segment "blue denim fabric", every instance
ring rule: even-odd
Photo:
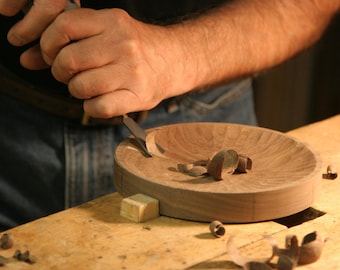
[[[150,111],[149,116],[146,122],[141,124],[145,129],[166,124],[190,122],[224,122],[245,124],[252,125],[257,125],[257,122],[254,110],[252,84],[251,79],[245,79],[245,80],[225,86],[218,87],[213,90],[188,94],[172,99],[168,102],[164,102],[163,106],[159,106],[155,109]]]
[[[113,181],[113,153],[117,144],[130,135],[128,130],[124,126],[104,127],[85,127],[73,122],[45,113],[4,95],[0,94],[0,198],[0,231],[42,217],[71,206],[77,205],[108,193],[114,192]],[[147,119],[141,124],[144,129],[172,123],[202,121],[232,122],[256,125],[252,95],[251,83],[249,79],[241,82],[218,88],[208,92],[190,94],[165,101],[156,108],[150,111]]]
[[[0,94],[0,230],[8,228],[54,212],[63,209],[64,199],[64,184],[63,179],[65,178],[64,165],[64,150],[63,152],[64,139],[63,120],[50,115],[45,114],[4,95]]]

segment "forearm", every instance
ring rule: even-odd
[[[288,59],[317,41],[330,21],[332,16],[339,9],[340,1],[336,0],[327,1],[323,0],[316,1],[308,0],[301,1],[289,0],[238,0],[211,11],[199,17],[175,26],[174,30],[180,33],[178,37],[186,39],[182,42],[187,46],[186,58],[189,65],[186,69],[187,73],[187,81],[193,84],[188,88],[202,88],[248,75],[253,74],[274,66]]]
[[[84,101],[84,110],[89,116],[106,118],[136,111],[151,109],[164,99],[183,94],[192,90],[206,88],[260,72],[276,65],[291,57],[315,42],[327,26],[332,16],[339,9],[340,0],[235,0],[191,19],[169,26],[162,26],[143,23],[134,19],[121,9],[94,10],[82,8],[64,12],[55,17],[65,6],[66,0],[63,0],[64,5],[58,6],[52,15],[37,11],[44,6],[35,5],[25,19],[11,29],[9,37],[19,36],[20,41],[41,33],[41,25],[37,21],[47,21],[47,27],[42,33],[39,47],[30,48],[21,55],[21,62],[26,68],[37,69],[50,65],[53,76],[59,81],[68,85],[71,95]],[[18,45],[13,38],[12,43]]]

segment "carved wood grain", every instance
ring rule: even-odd
[[[124,197],[142,193],[158,199],[160,203],[160,214],[183,219],[208,222],[217,219],[223,222],[236,223],[261,221],[283,217],[304,210],[310,206],[319,194],[321,183],[321,162],[319,156],[307,145],[283,133],[263,128],[235,124],[215,123],[190,123],[165,126],[153,129],[147,131],[153,142],[161,146],[165,151],[164,153],[156,152],[151,159],[143,156],[134,144],[128,138],[119,144],[115,152],[114,184],[118,192]],[[191,163],[209,158],[216,152],[224,148],[232,149],[251,158],[253,163],[251,171],[241,174],[232,174],[221,181],[215,181],[211,176],[193,177],[177,171],[177,163]]]

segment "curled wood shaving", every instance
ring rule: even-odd
[[[181,163],[177,164],[177,170],[180,172],[186,173],[194,167],[194,164],[190,163],[191,164],[186,164]]]
[[[216,220],[212,221],[209,225],[210,232],[216,237],[218,238],[223,236],[225,233],[225,229],[223,225],[220,221]]]
[[[233,174],[237,168],[238,166],[239,160],[239,156],[237,152],[233,150],[231,150],[223,149],[214,155],[209,163],[207,167],[208,174],[212,176],[216,179],[219,180],[223,179],[229,174]]]
[[[295,268],[297,264],[299,256],[299,251],[298,240],[296,236],[294,235],[287,235],[285,240],[285,249],[278,249],[276,255],[278,256],[278,260],[276,264],[271,263],[271,265],[275,268],[273,269],[286,270],[291,270]]]
[[[227,251],[233,262],[247,270],[264,270],[268,269],[289,270],[294,269],[297,265],[313,263],[320,258],[322,251],[324,242],[316,232],[312,232],[304,237],[301,246],[299,246],[297,237],[294,235],[287,235],[284,249],[279,248],[275,239],[271,236],[264,236],[269,242],[272,248],[272,252],[271,256],[267,258],[254,260],[242,255],[239,251],[234,242],[234,238],[231,236],[227,243]],[[276,263],[272,262],[274,257],[277,257]]]
[[[338,175],[336,167],[332,164],[331,164],[327,166],[327,173],[323,175],[324,178],[333,180],[337,178]]]
[[[308,264],[312,263],[316,261],[320,258],[323,248],[324,244],[324,240],[322,239],[320,235],[318,235],[316,231],[306,235],[303,239],[300,249],[300,254],[298,262],[298,264]]]
[[[242,154],[239,154],[239,162],[236,171],[240,173],[245,173],[252,169],[252,161],[249,157]]]
[[[295,268],[296,264],[291,258],[285,255],[280,255],[277,263],[276,268],[280,270],[291,270]]]
[[[203,175],[207,173],[207,168],[203,166],[195,166],[189,170],[188,171],[187,173],[191,176],[194,176],[195,177]]]
[[[152,132],[147,134],[145,142],[147,150],[154,156],[156,156],[165,158],[166,157],[164,154],[165,150],[157,143],[156,144],[156,139],[155,137],[157,133],[156,132]]]
[[[2,236],[1,234],[0,241],[0,248],[3,249],[8,249],[12,247],[14,242],[12,235],[5,233]]]
[[[228,174],[241,173],[245,173],[251,170],[252,166],[252,160],[248,157],[242,154],[238,154],[235,150],[224,149],[214,154],[211,158],[204,160],[198,160],[192,163],[188,164],[183,164],[181,163],[177,164],[177,169],[179,172],[186,173],[190,175],[195,177],[203,175],[207,173],[211,176],[216,180],[221,180],[226,178]]]
[[[266,258],[259,259],[255,261],[254,262],[252,258],[249,258],[241,254],[239,250],[234,242],[234,237],[230,237],[227,243],[227,250],[229,255],[232,259],[234,263],[240,266],[241,266],[245,269],[258,269],[256,268],[249,268],[252,265],[265,264],[267,263],[276,255],[277,249],[276,241],[269,236],[266,238],[271,240],[270,241],[272,245],[272,255]],[[246,267],[248,267],[248,268],[244,268]]]

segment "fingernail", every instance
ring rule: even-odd
[[[45,64],[47,64],[51,66],[52,65],[52,61],[51,60],[47,55],[42,52],[41,52],[43,60],[47,63]]]

